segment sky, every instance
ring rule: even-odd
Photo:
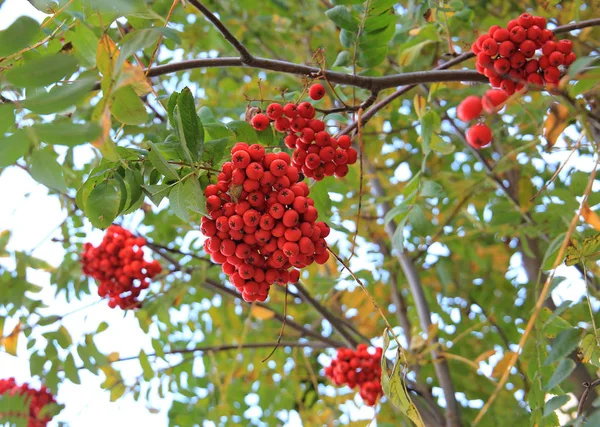
[[[24,171],[15,167],[8,167],[0,175],[0,229],[12,230],[9,249],[25,251],[56,266],[61,263],[64,253],[61,243],[52,242],[52,237],[60,237],[59,227],[66,217],[66,212],[60,207],[57,197],[48,195],[46,187],[37,183]],[[68,422],[69,426],[128,426],[133,425],[168,426],[167,412],[171,402],[170,397],[164,399],[151,395],[150,400],[134,401],[130,394],[113,403],[109,401],[109,394],[100,387],[105,377],[93,375],[87,371],[81,371],[81,386],[67,381],[62,382],[58,391],[58,403],[67,403],[65,408],[51,425],[58,421]],[[148,353],[153,352],[149,339],[140,328],[132,313],[124,314],[119,310],[111,310],[102,303],[91,306],[64,319],[64,325],[75,338],[95,330],[100,321],[105,321],[110,325],[108,329],[97,336],[95,341],[100,351],[107,353],[118,351],[122,357],[136,355],[143,349]],[[63,297],[55,298],[51,287],[49,274],[29,270],[28,277],[30,281],[43,287],[42,299],[52,306],[52,313],[67,313],[82,307],[86,307],[98,300],[96,295],[89,296],[80,301],[67,302]],[[20,340],[17,358],[0,351],[0,378],[15,376],[18,383],[29,382],[37,387],[39,380],[30,377],[25,339]],[[25,0],[6,0],[0,8],[0,30],[7,28],[18,16],[27,15],[39,20],[45,17]],[[570,277],[553,296],[557,304],[566,299],[575,299],[584,292],[583,283],[572,273],[572,269],[561,268],[556,274]],[[126,378],[134,378],[143,372],[136,361],[127,365]],[[140,220],[140,216],[130,215],[124,220],[124,226],[135,229]],[[102,238],[102,232],[89,228],[88,239],[97,245]],[[89,148],[78,147],[76,157],[84,159],[90,155]],[[587,164],[575,156],[571,163],[584,171],[588,168]],[[286,425],[293,426],[302,425],[295,413]],[[551,161],[559,161],[561,155],[547,155]],[[5,331],[11,331],[15,323],[6,322]],[[5,259],[0,259],[2,266],[11,267]],[[520,260],[513,259],[511,263],[516,269]],[[403,182],[407,177],[397,176]],[[148,408],[156,410],[151,413]]]

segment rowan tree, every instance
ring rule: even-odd
[[[17,383],[4,370],[0,379],[0,421],[34,426],[61,419],[61,385],[80,382],[84,371],[100,376],[112,402],[131,394],[141,401],[170,398],[169,425],[282,425],[295,410],[305,425],[361,425],[375,418],[380,426],[600,425],[600,413],[595,407],[600,338],[596,327],[600,230],[596,176],[600,130],[598,47],[599,5],[592,1],[558,2],[331,0],[311,1],[31,0],[47,17],[40,22],[23,16],[0,33],[0,173],[17,167],[48,189],[48,197],[58,200],[66,218],[51,238],[64,257],[58,266],[12,247],[11,229],[0,232],[0,250],[8,262],[0,264],[0,349],[29,362],[31,375],[43,388]],[[74,335],[64,321],[87,307],[65,312],[44,303],[30,272],[50,271],[49,287],[56,297],[122,311],[125,320],[135,319],[153,350],[125,354],[97,349],[95,337],[120,323],[85,324],[89,333]],[[89,233],[104,229],[101,241],[92,242]]]

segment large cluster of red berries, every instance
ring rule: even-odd
[[[540,85],[557,83],[564,71],[561,67],[567,67],[576,60],[576,55],[572,51],[572,42],[568,40],[556,41],[554,33],[546,27],[546,18],[523,13],[518,19],[509,21],[506,28],[495,25],[490,28],[487,33],[481,35],[472,46],[472,52],[477,55],[477,70],[489,78],[492,86],[500,88],[510,95],[524,87],[526,83]],[[537,49],[541,49],[541,56],[535,58]]]
[[[208,237],[203,246],[214,262],[222,265],[223,272],[229,276],[232,283],[241,293],[245,301],[266,301],[271,284],[282,285],[299,281],[299,269],[316,262],[323,265],[329,258],[325,238],[330,232],[329,225],[317,221],[318,213],[313,201],[309,196],[309,186],[304,182],[299,182],[300,174],[297,168],[291,165],[291,158],[286,152],[265,153],[265,148],[258,144],[249,145],[239,141],[231,150],[232,160],[224,163],[216,184],[208,185],[205,190],[206,204],[210,217],[202,217],[201,232]]]
[[[369,351],[369,348],[364,344],[358,344],[356,351],[348,348],[339,348],[337,351],[337,358],[333,360],[330,366],[324,369],[326,376],[332,379],[337,386],[347,385],[351,388],[359,387],[359,394],[367,405],[374,406],[379,398],[383,393],[380,380],[381,376],[381,368],[382,348],[376,347],[374,352]]]
[[[567,67],[577,59],[570,40],[557,41],[553,32],[546,28],[546,18],[523,13],[517,19],[509,21],[506,28],[495,25],[491,26],[487,33],[480,35],[470,50],[477,55],[476,70],[488,78],[492,87],[500,89],[488,91],[482,99],[476,96],[468,96],[457,108],[457,117],[466,122],[479,117],[483,111],[488,114],[496,112],[501,109],[509,96],[524,89],[527,85],[548,86],[555,85],[565,72]],[[479,123],[467,130],[466,137],[468,144],[478,149],[489,145],[492,140],[492,130],[485,124]]]
[[[358,156],[357,151],[351,147],[351,138],[345,135],[336,138],[327,132],[325,123],[321,120],[315,118],[316,110],[310,102],[282,104],[272,102],[267,108],[265,114],[259,113],[253,117],[252,124],[255,129],[261,131],[266,129],[272,121],[276,131],[288,133],[284,140],[287,147],[294,150],[291,163],[306,176],[319,181],[328,176],[344,177],[348,172],[348,165],[356,163]],[[309,96],[314,100],[321,100],[325,94],[325,88],[317,82],[309,88]]]
[[[156,260],[149,262],[144,259],[143,248],[147,242],[144,238],[135,236],[129,231],[117,225],[110,225],[100,245],[96,247],[89,243],[84,244],[84,251],[81,258],[83,273],[99,281],[98,295],[109,298],[108,305],[112,308],[118,306],[122,309],[140,308],[141,303],[138,299],[141,291],[149,287],[150,280],[162,271],[160,263]]]
[[[22,414],[12,413],[4,414],[0,413],[0,421],[4,416],[8,417],[28,417],[28,427],[45,427],[51,420],[52,416],[48,415],[40,417],[40,413],[43,407],[56,401],[54,397],[49,390],[44,387],[38,390],[30,387],[27,383],[20,386],[16,384],[15,378],[9,378],[7,379],[0,379],[0,395],[7,394],[10,396],[21,395],[27,398],[29,405],[29,410],[28,414]]]

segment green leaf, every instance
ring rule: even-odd
[[[395,249],[400,252],[404,252],[404,228],[408,219],[405,215],[400,221],[398,221],[397,225],[391,240],[392,246]]]
[[[432,150],[430,146],[433,136],[439,132],[441,125],[441,121],[440,117],[437,112],[431,110],[423,115],[421,122],[421,126],[422,150],[425,155]]]
[[[75,384],[80,384],[81,382],[79,377],[78,372],[73,356],[69,353],[66,358],[64,364],[65,375],[69,380]]]
[[[381,359],[381,385],[384,392],[394,406],[400,410],[404,415],[414,422],[417,427],[424,427],[423,421],[407,390],[405,379],[404,371],[406,367],[401,366],[403,358],[400,347],[396,351],[396,357],[393,363],[392,373],[388,373],[387,360],[385,354],[389,347],[389,335],[390,331],[386,328],[384,332],[384,342],[383,355]]]
[[[399,216],[401,216],[401,219],[405,218],[413,205],[413,203],[416,193],[412,193],[399,204],[390,209],[384,216],[384,224],[386,224],[393,220]]]
[[[572,328],[572,325],[557,314],[552,312],[549,308],[545,307],[540,311],[539,317],[542,324],[542,329],[546,337],[551,339],[556,337],[562,330]]]
[[[167,197],[173,186],[169,185],[166,185],[148,185],[143,188],[144,193],[148,196],[157,207],[165,197]]]
[[[118,89],[111,94],[112,100],[110,110],[116,119],[125,124],[132,125],[140,125],[146,123],[149,117],[144,104],[135,91],[132,86],[125,86]]]
[[[190,221],[190,218],[188,210],[205,214],[204,197],[200,186],[196,178],[192,177],[173,186],[169,194],[169,200],[171,208],[178,217],[185,221]]]
[[[30,147],[30,143],[26,133],[22,128],[9,136],[4,138],[0,138],[0,168],[12,165],[20,158],[24,156],[28,151]]]
[[[53,55],[42,56],[26,62],[22,66],[13,68],[5,72],[4,75],[7,81],[16,87],[27,88],[47,86],[51,84],[59,81],[65,77],[74,73],[77,69],[77,61],[73,56],[65,54],[55,54]]]
[[[218,164],[222,159],[225,154],[226,149],[229,142],[229,138],[222,138],[209,141],[204,144],[204,152],[202,158],[203,161],[208,162],[212,164]]]
[[[204,130],[201,121],[197,114],[194,99],[190,89],[186,87],[182,90],[177,99],[177,106],[173,113],[177,125],[175,128],[183,146],[185,152],[190,154],[191,157],[190,161],[195,161],[202,156],[204,139]]]
[[[545,361],[543,365],[549,365],[567,356],[576,349],[580,341],[581,331],[577,328],[569,328],[561,331],[552,344],[552,349]]]
[[[588,56],[579,58],[571,64],[568,68],[568,74],[571,79],[575,78],[581,71],[599,59],[597,56]]]
[[[15,123],[14,110],[15,112],[15,106],[9,103],[3,104],[0,103],[0,139],[4,134],[4,133],[10,129]]]
[[[589,258],[595,261],[598,257],[598,253],[600,249],[600,233],[598,233],[593,236],[586,237],[580,244],[577,239],[573,238],[570,245],[566,249],[566,254],[565,263],[568,267],[585,261]]]
[[[359,23],[357,19],[353,17],[346,7],[339,5],[326,11],[325,13],[329,19],[335,23],[339,28],[355,33],[358,32],[359,27]]]
[[[553,374],[544,388],[544,390],[551,390],[555,387],[561,384],[564,380],[568,378],[569,376],[575,368],[576,364],[573,360],[569,359],[562,359]]]
[[[554,411],[565,405],[570,399],[570,395],[558,395],[560,396],[555,396],[546,402],[544,407],[543,416],[545,417],[554,413]]]
[[[258,143],[257,133],[253,127],[247,122],[243,121],[234,121],[227,123],[227,127],[236,135],[237,140],[241,142],[245,142],[249,144],[253,144]]]
[[[331,217],[332,213],[332,202],[329,193],[329,187],[325,180],[321,180],[323,181],[315,182],[311,189],[310,196],[314,201],[314,205],[319,213],[320,218],[327,218]]]
[[[338,55],[335,61],[332,66],[333,67],[345,67],[351,64],[351,57],[349,52],[345,50],[342,50]]]
[[[399,64],[404,67],[411,64],[415,62],[417,58],[421,53],[422,49],[430,44],[435,42],[432,40],[425,40],[425,41],[418,43],[415,45],[406,48],[402,50],[398,59]]]
[[[407,219],[409,224],[413,227],[414,231],[417,235],[424,235],[427,233],[430,224],[427,220],[424,212],[420,205],[414,204],[408,213]]]
[[[30,161],[30,171],[32,178],[48,187],[61,192],[65,192],[67,190],[63,173],[62,166],[57,161],[57,155],[53,151],[45,150],[37,150],[32,153]]]
[[[564,240],[566,233],[562,233],[555,237],[548,247],[545,253],[543,260],[541,270],[550,270],[553,266],[557,255]]]
[[[201,107],[198,113],[200,119],[205,131],[211,139],[214,140],[224,138],[230,138],[234,134],[222,123],[215,118],[210,108],[206,107]]]
[[[160,36],[163,36],[174,41],[179,44],[180,40],[177,31],[171,28],[165,27],[151,27],[130,32],[123,37],[120,43],[120,54],[115,66],[115,70],[120,70],[123,66],[124,62],[135,53],[150,46],[154,46],[157,42]]]
[[[71,83],[67,83],[55,86],[48,92],[43,91],[25,99],[22,104],[26,108],[38,114],[51,114],[60,112],[65,110],[72,106],[76,105],[85,98],[90,95],[90,92],[95,83],[95,79],[91,78],[84,78]]]
[[[97,185],[90,193],[85,204],[85,213],[88,218],[94,227],[105,228],[112,224],[117,215],[122,195],[116,180],[108,180]]]
[[[71,336],[67,329],[63,326],[60,326],[58,330],[57,329],[57,334],[56,339],[58,343],[63,349],[67,349],[68,347],[72,345],[73,341]]]
[[[23,16],[19,18],[8,28],[0,32],[0,58],[11,55],[31,45],[38,36],[41,38],[40,24],[32,18]]]
[[[49,123],[38,123],[31,126],[31,130],[40,141],[52,145],[62,145],[71,147],[91,142],[97,139],[101,134],[102,130],[100,126],[93,122],[89,122],[82,124],[74,123],[70,120],[61,120],[57,119]]]
[[[179,176],[176,171],[167,161],[162,155],[156,146],[152,142],[148,142],[148,146],[150,147],[148,151],[148,157],[155,168],[165,177],[170,180],[179,180]]]
[[[121,16],[133,14],[146,14],[148,7],[144,0],[104,0],[100,1],[96,0],[82,0],[83,4],[93,10],[97,10],[104,13],[112,13]]]
[[[154,376],[154,372],[148,360],[148,357],[144,351],[145,350],[141,350],[139,355],[139,359],[141,367],[143,371],[143,376],[145,381],[150,381]]]
[[[596,367],[600,367],[600,350],[597,343],[596,337],[592,334],[587,334],[582,341],[579,352],[582,363],[590,363]]]
[[[445,196],[445,193],[442,186],[438,183],[434,181],[430,180],[426,180],[421,183],[420,194],[419,192],[420,197],[425,198],[441,198]]]
[[[96,65],[96,55],[99,42],[99,38],[83,21],[78,21],[74,29],[66,34],[68,40],[72,43],[74,50],[74,55],[82,66],[88,68],[94,68]]]

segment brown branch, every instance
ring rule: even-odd
[[[228,351],[242,349],[250,349],[269,348],[275,346],[277,342],[266,342],[262,343],[247,343],[197,347],[190,349],[180,349],[164,352],[164,354],[186,354],[198,352],[213,352]],[[323,349],[331,347],[325,343],[317,342],[281,341],[280,346],[284,347],[301,348],[308,348]],[[139,354],[138,356],[130,356],[118,359],[111,363],[134,360],[139,359]],[[146,355],[149,357],[158,357],[158,354],[154,353]]]
[[[591,391],[592,390],[599,385],[600,385],[600,379],[597,379],[591,383],[586,382],[582,385],[586,388],[585,389],[580,399],[578,406],[577,414],[577,418],[579,418],[583,413],[585,403]]]
[[[302,296],[304,300],[315,308],[323,317],[326,320],[331,324],[333,329],[340,334],[349,347],[355,348],[358,344],[358,341],[347,331],[345,326],[312,296],[300,282],[298,282],[293,285],[298,289],[298,293]]]
[[[210,10],[197,0],[189,0],[189,2],[205,16],[218,30],[229,43],[237,50],[240,55],[240,61],[245,64],[253,59],[253,57],[247,49],[227,28]]]

